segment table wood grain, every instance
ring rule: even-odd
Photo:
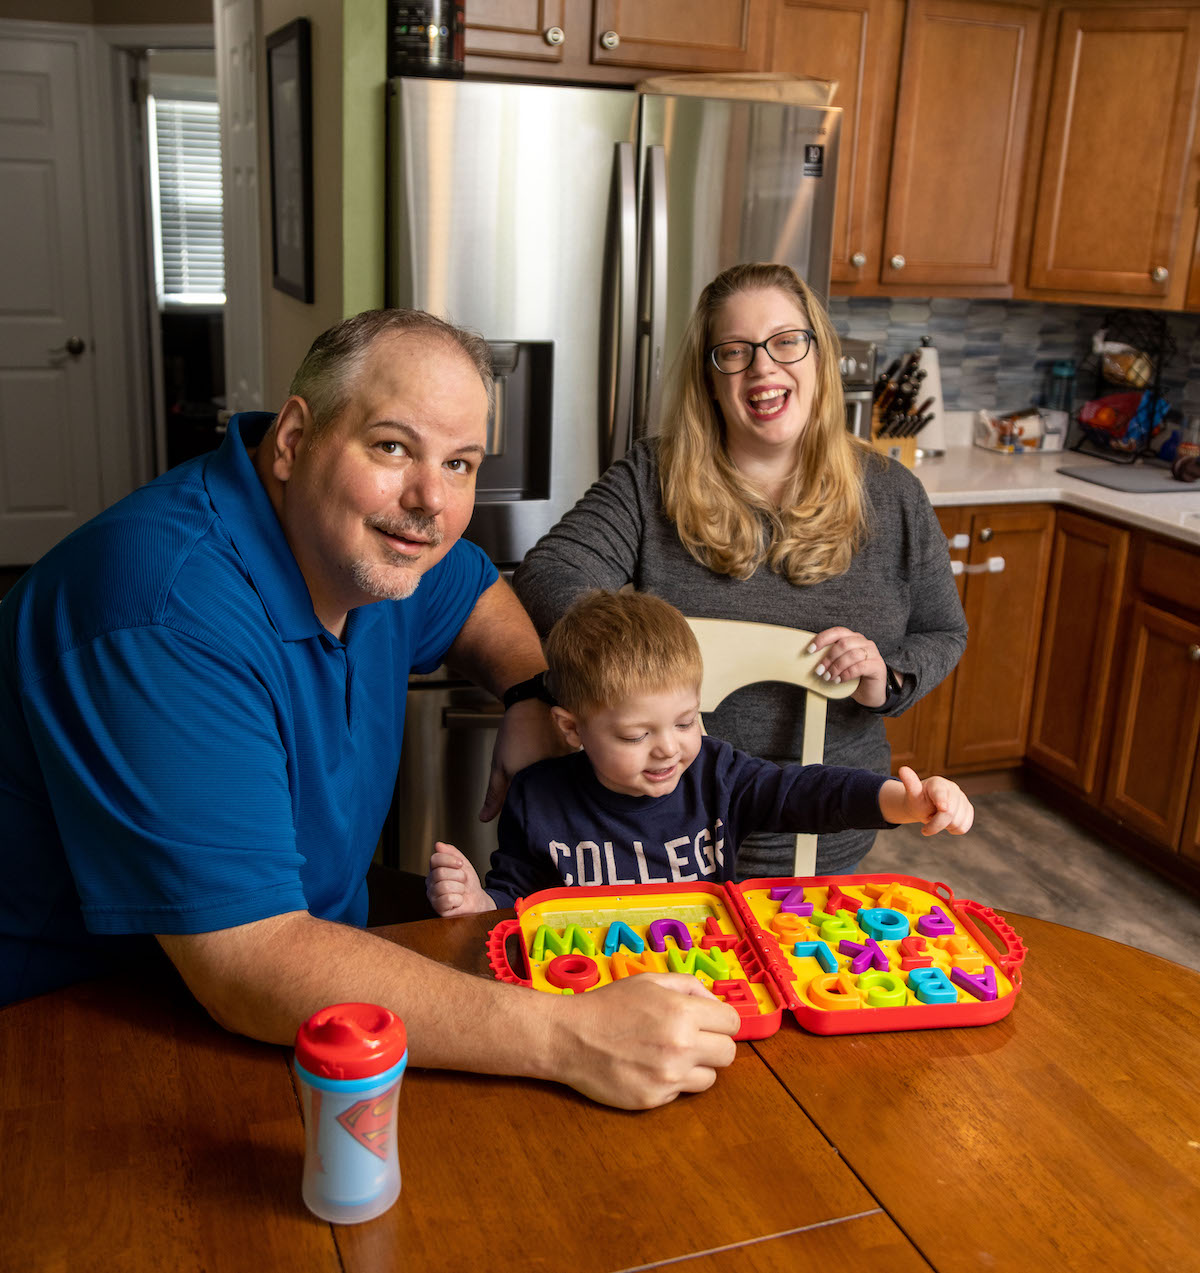
[[[777,1035],[753,1045],[896,1223],[940,1273],[976,1273],[980,1270],[1200,1270],[1200,974],[1139,950],[1047,922],[1010,914],[1009,920],[1028,947],[1022,992],[1006,1019],[983,1027],[832,1037],[811,1036],[787,1019]]]
[[[403,1184],[400,1200],[386,1215],[367,1224],[338,1230],[338,1245],[348,1273],[394,1268],[403,1258],[430,1272],[488,1268],[602,1273],[681,1257],[877,1209],[877,1205],[749,1045],[739,1044],[737,1058],[709,1092],[684,1096],[659,1110],[632,1112],[603,1108],[559,1086],[541,1082],[412,1070],[402,1087],[398,1138]],[[484,938],[498,917],[493,914],[378,929],[379,934],[470,971],[485,972]]]
[[[154,968],[135,984],[113,980],[89,983],[8,1006],[0,1018],[0,1268],[51,1273],[127,1270],[279,1270],[328,1273],[341,1270],[332,1230],[309,1214],[299,1197],[304,1148],[303,1125],[284,1050],[228,1034],[212,1023],[169,970]]]

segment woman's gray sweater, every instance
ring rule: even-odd
[[[864,484],[868,507],[868,537],[844,574],[812,585],[796,586],[763,565],[746,581],[719,574],[699,564],[682,544],[661,503],[656,443],[645,439],[611,467],[527,555],[514,577],[514,588],[543,635],[576,597],[593,588],[617,589],[628,584],[668,600],[690,617],[726,618],[785,625],[813,632],[838,624],[873,639],[886,662],[905,677],[905,690],[886,714],[898,715],[940,683],[955,666],[965,647],[967,627],[950,564],[947,543],[922,485],[908,470],[890,460],[866,458]],[[746,687],[705,715],[705,730],[746,752],[782,763],[800,760],[804,690],[777,682]],[[890,754],[881,713],[846,699],[828,701],[825,762],[889,773]],[[791,875],[793,838],[776,836],[747,839],[739,854],[740,876]],[[816,871],[830,875],[853,867],[872,845],[875,832],[858,830],[819,837]]]

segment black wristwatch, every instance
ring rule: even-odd
[[[903,689],[902,683],[898,675],[890,666],[885,664],[885,668],[887,676],[887,690],[885,699],[879,710],[884,711],[893,706],[902,693]]]
[[[553,707],[557,703],[546,685],[546,671],[540,671],[535,676],[513,685],[502,694],[502,701],[505,711],[518,702],[532,698],[536,698]]]

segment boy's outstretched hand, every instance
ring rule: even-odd
[[[903,765],[898,771],[898,778],[886,780],[879,792],[880,809],[886,819],[894,823],[922,823],[922,835],[934,835],[944,830],[959,836],[968,831],[973,823],[973,807],[959,786],[945,777],[936,776],[923,780],[909,767]]]
[[[437,841],[430,862],[430,870],[426,880],[427,897],[439,916],[450,917],[480,913],[496,909],[495,901],[483,890],[475,867],[455,846]]]

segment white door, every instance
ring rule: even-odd
[[[218,91],[221,135],[226,300],[224,318],[226,397],[230,411],[261,410],[264,402],[259,218],[256,62],[255,37],[255,0],[218,0],[214,5]]]
[[[0,565],[28,565],[102,507],[94,358],[82,138],[82,50],[76,39],[32,39],[4,36],[0,38]]]

